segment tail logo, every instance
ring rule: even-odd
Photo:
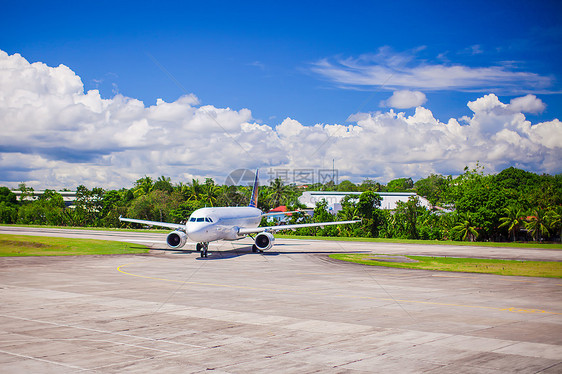
[[[260,171],[256,170],[255,179],[251,195],[249,206],[252,207],[257,208],[258,198],[259,176],[258,177],[259,172]]]

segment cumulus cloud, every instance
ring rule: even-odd
[[[543,102],[534,95],[528,94],[527,96],[515,98],[510,101],[509,107],[513,112],[534,113],[539,113],[543,112],[546,106]]]
[[[429,63],[424,60],[418,61],[415,55],[416,51],[401,53],[396,53],[387,48],[380,48],[377,54],[368,54],[355,57],[330,59],[326,58],[313,63],[311,67],[312,71],[344,88],[349,88],[374,86],[389,90],[395,90],[403,88],[428,91],[435,90],[447,90],[486,91],[491,90],[500,91],[509,94],[517,94],[523,92],[538,92],[551,86],[552,78],[529,72],[515,71],[506,66],[471,67],[459,64],[441,63]]]
[[[394,91],[391,97],[386,100],[381,102],[381,106],[390,107],[400,109],[406,109],[415,107],[420,106],[426,103],[427,99],[424,93],[418,91],[402,90]]]
[[[10,56],[0,50],[0,185],[15,186],[22,181],[39,188],[75,187],[80,184],[110,188],[129,187],[137,179],[145,175],[170,176],[175,181],[186,181],[193,177],[214,177],[221,183],[231,170],[242,168],[268,168],[319,169],[335,160],[340,173],[358,181],[365,177],[374,178],[384,182],[396,177],[409,176],[417,179],[433,173],[456,174],[466,166],[479,160],[491,173],[512,165],[536,172],[558,173],[562,171],[562,123],[558,120],[532,124],[523,113],[535,113],[544,109],[544,102],[532,95],[523,96],[504,103],[494,94],[485,95],[467,104],[474,114],[468,117],[440,122],[428,108],[423,107],[419,95],[415,114],[408,116],[391,108],[387,112],[358,113],[350,117],[351,124],[319,124],[306,127],[295,119],[287,118],[275,126],[256,123],[249,109],[235,110],[201,104],[195,95],[185,95],[172,102],[160,100],[151,105],[118,94],[110,99],[102,99],[97,90],[85,92],[81,79],[67,66],[50,67],[40,62],[31,64],[18,54]]]

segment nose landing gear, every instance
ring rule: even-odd
[[[201,254],[200,257],[203,258],[207,258],[208,256],[208,242],[204,242],[200,243],[197,243],[196,248],[197,251],[202,253]]]

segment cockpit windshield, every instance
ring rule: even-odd
[[[208,222],[213,223],[213,220],[209,217],[191,217],[189,220],[189,222]]]

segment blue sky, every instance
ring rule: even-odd
[[[195,94],[200,105],[251,111],[251,121],[276,128],[288,117],[307,127],[317,124],[350,125],[349,117],[356,113],[405,112],[408,117],[414,115],[417,106],[428,108],[441,123],[475,114],[466,104],[493,93],[505,104],[518,97],[533,95],[541,102],[523,114],[533,124],[562,118],[562,24],[560,20],[562,5],[556,1],[521,1],[421,2],[417,1],[287,2],[150,2],[135,1],[55,2],[4,2],[0,22],[0,49],[9,55],[20,54],[30,63],[41,62],[52,68],[64,64],[80,77],[85,91],[98,89],[103,99],[112,99],[117,94],[142,101],[147,108],[161,99],[170,103],[187,94]],[[410,93],[401,103],[389,100],[395,91]],[[370,170],[363,177],[383,178],[380,170]],[[384,173],[384,179],[400,175],[406,171]],[[348,171],[350,178],[361,178],[358,172]],[[551,168],[539,167],[537,171],[559,172]],[[456,167],[431,170],[448,173]],[[503,159],[496,168],[510,163]],[[219,173],[216,169],[208,168],[207,173]]]
[[[479,1],[463,2],[375,1],[351,2],[344,5],[340,2],[284,2],[280,4],[261,2],[107,2],[32,2],[5,3],[2,19],[3,36],[0,45],[8,53],[20,53],[31,62],[42,61],[51,66],[67,65],[82,78],[86,89],[99,88],[103,97],[112,97],[115,91],[151,104],[159,97],[171,102],[186,92],[196,94],[202,103],[237,109],[250,108],[256,119],[267,122],[272,118],[283,119],[288,116],[308,125],[319,123],[342,123],[353,112],[379,110],[379,102],[388,98],[392,92],[378,85],[342,89],[326,78],[311,71],[312,65],[322,59],[355,58],[365,54],[376,54],[381,47],[387,47],[397,54],[410,53],[414,64],[425,62],[473,67],[508,66],[508,71],[533,73],[552,79],[552,83],[536,90],[547,106],[540,119],[561,118],[562,95],[542,92],[561,92],[562,61],[562,5],[556,1]],[[469,114],[466,103],[489,91],[489,87],[474,87],[468,90],[444,89],[426,93],[433,112],[441,120]],[[510,98],[521,93],[498,89],[498,96]],[[155,61],[165,68],[177,82],[162,71]]]

